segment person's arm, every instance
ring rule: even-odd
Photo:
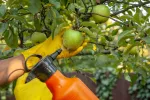
[[[25,60],[23,55],[19,55],[19,56],[14,57],[2,60],[0,60],[0,85],[4,85],[4,84],[12,81],[16,79],[21,76],[24,72],[24,64]]]

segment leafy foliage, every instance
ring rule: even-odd
[[[73,29],[86,33],[85,39],[90,40],[87,46],[76,56],[69,59],[63,59],[59,61],[59,65],[64,72],[67,71],[78,70],[87,71],[95,74],[97,69],[110,67],[114,68],[118,76],[122,73],[124,73],[125,78],[129,81],[133,82],[132,77],[130,77],[129,73],[140,73],[145,79],[148,74],[149,76],[150,68],[149,70],[150,61],[150,16],[150,11],[149,7],[150,1],[148,0],[0,0],[0,49],[3,49],[1,40],[6,42],[4,43],[11,48],[10,51],[12,53],[8,53],[9,51],[2,51],[0,57],[1,59],[10,57],[14,51],[19,48],[26,49],[30,48],[35,45],[31,41],[31,35],[35,32],[41,32],[47,36],[47,37],[51,36],[55,39],[55,36],[61,29],[69,24],[73,25]],[[112,15],[108,16],[109,20],[103,23],[96,23],[92,17],[91,18],[93,6],[103,4],[109,7]]]
[[[104,68],[102,69],[97,71],[97,73],[95,75],[98,86],[96,92],[98,97],[102,100],[113,100],[112,93],[112,89],[113,89],[115,85],[117,80],[117,76],[113,69],[111,68]]]
[[[142,77],[140,74],[136,81],[134,85],[132,86],[130,86],[129,91],[130,95],[131,93],[132,99],[132,100],[136,99],[143,100],[149,100],[150,96],[149,89],[150,91],[150,78],[148,77],[147,76],[146,80],[142,78]]]

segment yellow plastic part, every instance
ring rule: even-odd
[[[15,89],[14,88],[14,93],[16,100],[52,100],[52,95],[50,91],[47,87],[45,83],[39,82],[41,81],[36,78],[31,81],[30,82],[25,84],[25,81],[28,74],[26,72],[24,75],[19,78],[18,78]]]

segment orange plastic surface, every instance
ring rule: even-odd
[[[53,100],[99,100],[93,92],[78,78],[69,78],[65,77],[62,73],[61,75],[61,72],[57,70],[46,82],[48,88],[49,88],[53,95]]]

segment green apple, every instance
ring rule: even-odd
[[[43,33],[38,32],[34,32],[31,37],[31,39],[32,43],[36,45],[37,44],[38,44],[46,40],[47,38],[45,34]]]
[[[107,17],[109,16],[110,16],[110,12],[109,8],[105,5],[101,4],[102,5],[97,5],[93,7],[92,14],[93,12],[92,17],[94,18],[95,22],[100,23],[106,22],[108,19]],[[101,15],[102,15],[104,16],[100,16]],[[106,17],[102,17],[105,16],[106,16]],[[99,14],[99,15],[98,16],[98,14]]]
[[[129,51],[129,54],[133,55],[137,55],[138,53],[138,48],[139,47],[135,46]]]
[[[83,42],[84,38],[81,32],[74,30],[70,29],[66,31],[65,31],[63,35],[63,43],[64,47],[68,48],[67,49],[72,51],[75,50],[80,46],[81,46],[81,45]]]

